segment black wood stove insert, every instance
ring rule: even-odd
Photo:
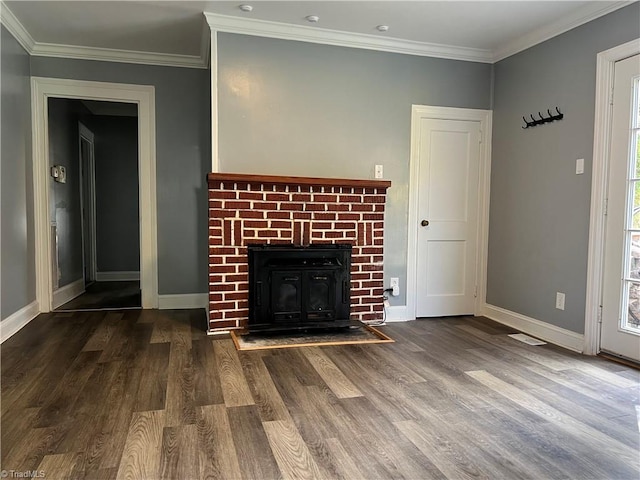
[[[312,329],[346,327],[350,326],[350,289],[351,245],[312,245],[303,247],[290,245],[258,245],[248,246],[249,268],[249,311],[248,328],[250,332]]]

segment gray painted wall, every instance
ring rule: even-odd
[[[211,171],[210,73],[205,70],[40,57],[31,57],[31,74],[37,76],[146,85],[154,85],[156,100],[158,252],[159,294],[183,294],[207,292],[207,196],[206,173]]]
[[[384,164],[385,179],[392,181],[387,202],[385,244],[385,276],[399,276],[402,287],[406,284],[411,105],[416,104],[485,109],[490,108],[491,65],[484,64],[404,55],[231,34],[219,34],[219,102],[221,170],[227,172],[346,178],[373,178],[374,164]],[[391,298],[398,306],[406,303],[404,287],[401,296]]]
[[[493,145],[487,299],[488,303],[579,333],[584,332],[584,322],[595,100],[596,54],[640,36],[640,5],[635,3],[499,62],[495,66]],[[556,106],[565,114],[564,120],[524,130],[522,116]],[[566,296],[565,311],[555,309],[555,292],[564,292]],[[585,158],[585,174],[575,175],[575,160],[579,158]]]
[[[35,246],[31,149],[30,74],[29,56],[5,28],[0,26],[0,69],[2,73],[0,109],[1,139],[0,209],[1,217],[0,259],[1,267],[0,315],[3,320],[35,300]]]
[[[139,201],[138,180],[138,117],[108,116],[94,116],[91,122],[91,127],[95,137],[94,141],[96,178],[96,219],[97,241],[97,272],[130,271],[140,271]]]
[[[638,36],[638,4],[634,4],[498,63],[494,70],[488,65],[223,34],[219,37],[220,57],[221,160],[223,171],[236,172],[371,178],[374,163],[385,164],[385,176],[392,181],[387,218],[386,275],[405,278],[409,148],[411,103],[490,109],[493,96],[494,122],[488,293],[488,302],[580,333],[583,329],[584,300],[595,86],[595,54]],[[37,57],[31,58],[32,75],[155,85],[157,102],[159,249],[159,288],[160,294],[206,292],[206,174],[210,169],[210,131],[208,71]],[[524,131],[520,116],[557,105],[566,113],[566,120]],[[565,312],[553,308],[556,290],[568,294]],[[575,158],[586,158],[586,173],[580,177],[573,175]],[[3,65],[3,83],[7,71]]]
[[[49,166],[57,165],[66,167],[66,183],[55,182],[53,178],[49,178],[50,186],[50,220],[56,224],[57,236],[58,287],[60,288],[83,278],[82,235],[80,188],[79,144],[78,121],[88,114],[80,101],[58,98],[49,98],[48,103],[49,145]]]

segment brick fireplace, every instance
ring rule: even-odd
[[[390,181],[360,180],[211,173],[207,176],[209,195],[209,326],[212,331],[246,328],[249,311],[248,295],[248,259],[247,246],[260,244],[305,246],[324,244],[352,244],[351,275],[351,318],[363,320],[381,320],[383,315],[383,243],[385,198]]]

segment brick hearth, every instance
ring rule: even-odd
[[[352,245],[351,290],[351,318],[366,320],[379,320],[383,314],[383,254],[384,208],[389,181],[267,176],[211,173],[207,176],[209,193],[209,325],[211,330],[224,330],[245,328],[248,316],[248,267],[247,244],[290,244],[299,245],[343,243]]]

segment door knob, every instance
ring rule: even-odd
[[[427,220],[422,220],[421,223],[422,226],[425,227],[429,225],[429,221]]]

